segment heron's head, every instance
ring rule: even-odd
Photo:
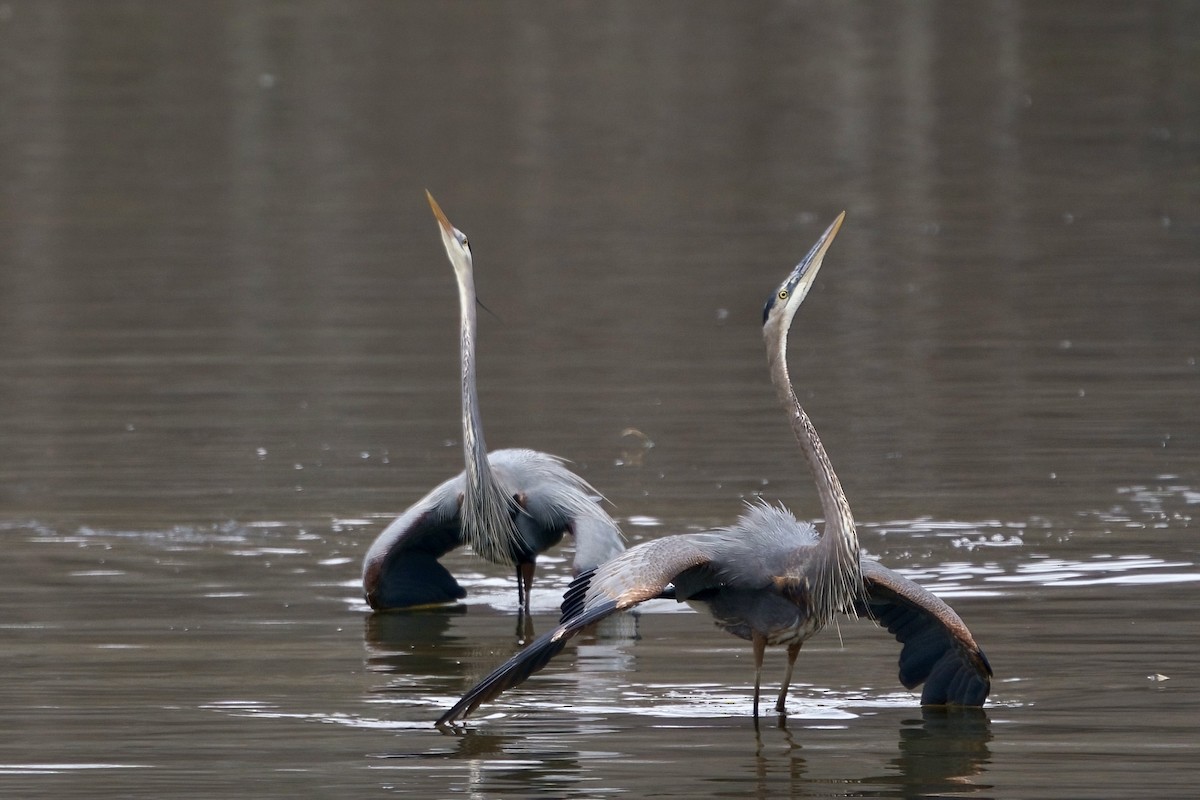
[[[432,195],[427,191],[427,197],[435,217],[438,222],[444,246],[448,256],[458,276],[470,276],[472,269],[472,255],[467,236],[451,224]]]
[[[785,330],[789,327],[796,312],[804,300],[821,266],[824,256],[841,226],[845,216],[844,210],[829,226],[803,259],[796,266],[768,299],[764,307],[763,322],[764,330],[778,326]]]

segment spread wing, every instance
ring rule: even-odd
[[[572,534],[575,546],[575,574],[600,565],[626,549],[619,527],[598,501],[602,499],[590,484],[570,470],[562,459],[542,452],[523,449],[506,449],[489,453],[489,459],[501,487],[515,497],[522,511],[513,519],[526,548],[533,553],[539,553],[557,544],[565,531]]]
[[[402,608],[455,601],[464,597],[467,593],[437,559],[462,544],[459,520],[459,510],[466,477],[461,474],[439,485],[392,522],[375,540],[364,559],[363,584],[365,596],[372,609]]]
[[[906,688],[912,689],[924,682],[921,705],[953,705],[982,706],[990,691],[992,669],[984,652],[980,649],[966,625],[950,606],[917,584],[875,562],[863,559],[861,563],[866,596],[853,604],[856,616],[874,619],[887,628],[903,646],[899,660],[899,679]]]
[[[574,570],[576,575],[595,568],[624,552],[625,544],[619,528],[614,520],[594,501],[589,499],[593,506],[585,513],[577,514],[569,523],[569,529],[574,540],[575,549]]]
[[[597,566],[625,550],[619,527],[594,498],[594,491],[587,482],[567,469],[561,459],[541,452],[522,449],[502,449],[487,454],[500,493],[514,498],[512,523],[526,556],[535,555],[557,544],[565,532],[572,532],[576,546],[575,568],[579,572]],[[456,601],[467,593],[437,560],[447,552],[463,544],[460,512],[467,479],[464,472],[434,488],[393,522],[376,538],[363,562],[364,593],[372,609],[393,609]]]
[[[558,627],[534,641],[482,680],[436,721],[439,726],[451,723],[468,715],[480,705],[493,699],[506,690],[518,685],[543,668],[580,630],[617,612],[629,609],[644,601],[661,596],[671,581],[682,572],[708,564],[708,553],[693,541],[695,536],[668,536],[648,542],[626,551],[597,568],[583,573],[571,584],[564,597],[562,621]]]

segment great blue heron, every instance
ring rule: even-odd
[[[990,690],[991,667],[962,620],[947,604],[911,581],[873,561],[861,558],[854,521],[848,501],[813,425],[798,400],[787,372],[786,343],[791,321],[805,297],[844,218],[843,211],[765,304],[763,330],[772,381],[816,482],[825,523],[823,535],[782,508],[762,503],[752,504],[733,526],[713,531],[669,536],[637,545],[593,571],[579,575],[565,595],[561,625],[536,640],[479,683],[437,721],[441,725],[455,721],[541,669],[581,629],[612,614],[664,595],[709,610],[719,627],[752,643],[755,665],[754,714],[757,718],[763,657],[767,645],[785,645],[788,662],[775,708],[782,715],[796,657],[803,643],[842,612],[878,620],[903,644],[899,662],[900,683],[911,689],[923,682],[922,705],[982,705]]]
[[[395,609],[455,601],[467,593],[437,560],[452,549],[468,543],[476,554],[494,563],[516,567],[519,610],[527,612],[537,555],[559,542],[567,531],[573,535],[576,550],[574,563],[577,574],[594,567],[625,550],[617,523],[601,508],[590,484],[567,468],[559,457],[527,449],[504,449],[487,452],[483,437],[477,398],[475,359],[476,309],[472,256],[467,237],[451,224],[428,191],[428,200],[439,225],[442,241],[457,278],[461,318],[462,434],[466,471],[440,484],[391,523],[371,545],[363,563],[363,586],[367,602],[374,610]]]

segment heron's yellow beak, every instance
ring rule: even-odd
[[[796,267],[788,280],[788,287],[792,293],[801,292],[801,301],[813,282],[821,266],[823,259],[844,221],[846,214],[844,209],[834,221],[830,224],[821,237],[804,258]]]
[[[828,227],[805,260],[806,264],[815,267],[814,272],[818,269],[833,240],[839,231],[847,213],[843,210],[834,221]]]
[[[453,236],[454,227],[447,218],[438,204],[430,192],[426,190],[427,197],[432,210],[437,220],[446,233]]]

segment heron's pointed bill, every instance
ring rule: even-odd
[[[435,217],[444,231],[453,238],[453,233],[455,229],[443,212],[439,205],[430,192],[426,189],[427,198]]]
[[[846,217],[846,212],[842,211],[821,236],[810,250],[786,279],[781,283],[762,310],[762,322],[766,324],[772,308],[784,302],[784,308],[790,308],[787,317],[788,321],[804,299],[821,269],[821,262],[841,227],[841,223]]]

